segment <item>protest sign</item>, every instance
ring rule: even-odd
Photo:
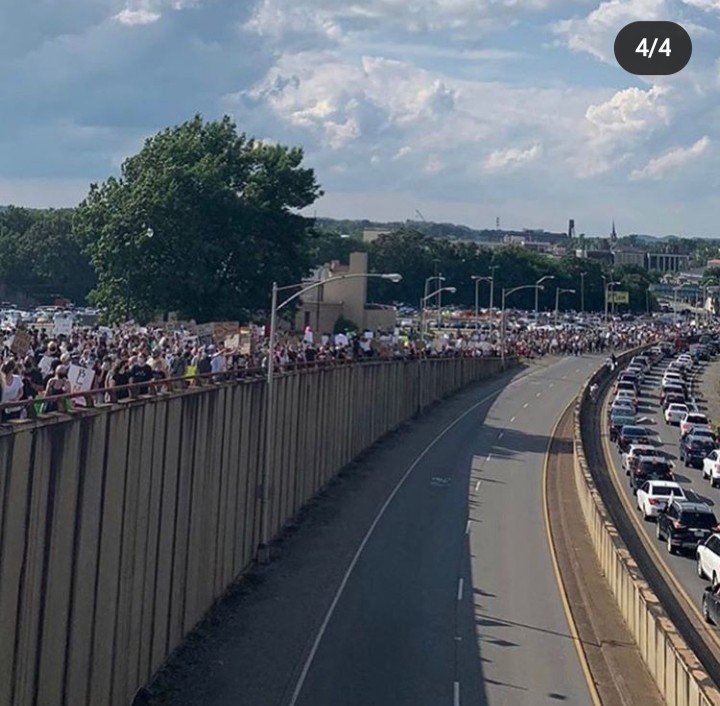
[[[21,329],[17,329],[9,350],[18,358],[23,358],[31,348],[33,339],[31,335],[26,331]]]
[[[68,379],[70,383],[72,393],[82,393],[91,391],[95,374],[94,370],[77,365],[71,364],[68,371]],[[86,401],[83,397],[73,398],[73,404],[80,406],[86,406]]]

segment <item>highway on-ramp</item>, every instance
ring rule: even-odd
[[[592,699],[567,621],[549,550],[543,511],[543,468],[549,440],[558,417],[602,359],[587,356],[566,358],[511,383],[497,396],[483,402],[480,391],[477,402],[443,434],[427,441],[431,445],[416,459],[407,459],[409,472],[377,521],[315,637],[288,700],[294,706],[434,706],[574,704],[588,706]]]

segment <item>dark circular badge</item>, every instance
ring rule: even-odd
[[[617,35],[614,45],[615,56],[619,65],[628,72],[637,75],[669,75],[677,73],[687,65],[692,55],[692,41],[686,30],[678,24],[670,21],[638,21],[626,25]]]

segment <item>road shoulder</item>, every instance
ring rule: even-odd
[[[545,488],[551,538],[568,606],[593,680],[603,706],[629,706],[640,703],[644,706],[663,706],[664,702],[644,662],[600,568],[582,512],[575,484],[573,462],[572,413],[564,415],[550,447]]]

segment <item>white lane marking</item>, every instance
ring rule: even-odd
[[[469,519],[467,522],[465,534],[468,535],[470,534],[471,528],[471,522]],[[476,487],[479,486],[479,480],[478,483]]]
[[[549,389],[550,388],[554,387],[554,383],[550,383],[549,385]]]
[[[491,460],[492,456],[491,452],[490,455],[489,453],[486,460],[489,461]]]
[[[579,373],[580,371],[580,369],[576,369],[576,371],[574,372]]]
[[[526,403],[523,405],[523,409],[527,408],[529,404],[530,403]]]
[[[529,371],[506,385],[495,390],[481,399],[461,414],[440,432],[422,451],[399,480],[386,500],[380,508],[375,518],[367,531],[349,564],[316,635],[297,681],[290,701],[288,706],[296,706],[299,697],[321,642],[351,575],[361,555],[388,507],[412,473],[422,460],[440,440],[463,419],[479,407],[532,374],[540,374],[540,371]],[[459,683],[457,690],[459,701]]]
[[[567,379],[567,376],[563,376],[562,379],[565,380]]]
[[[460,706],[460,685],[458,681],[453,682],[453,706]]]
[[[475,491],[476,493],[479,489],[481,484],[481,482],[482,481],[478,480],[475,486]]]
[[[463,592],[464,579],[460,578],[458,583],[457,600],[460,601],[462,600]]]
[[[537,396],[538,398],[541,396],[541,392],[539,392],[536,394],[536,398]]]
[[[502,439],[502,438],[504,434],[504,432],[500,432],[498,435],[498,439]]]
[[[515,416],[513,416],[510,420],[511,423],[515,421]]]

